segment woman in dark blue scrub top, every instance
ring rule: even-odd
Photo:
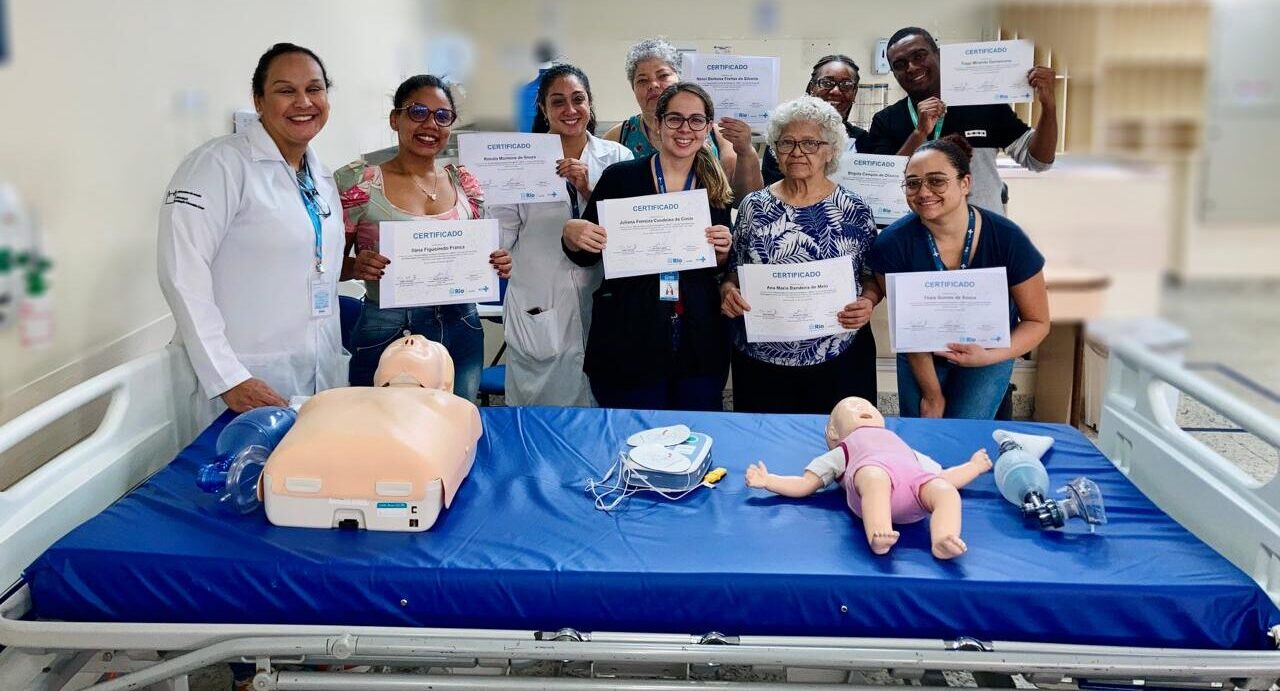
[[[1008,219],[967,203],[972,183],[969,165],[972,150],[967,141],[957,134],[921,145],[908,161],[903,187],[912,212],[882,232],[874,243],[868,261],[884,288],[884,275],[903,272],[1004,267],[1009,285],[1011,341],[1009,348],[985,348],[972,344],[951,343],[944,352],[898,354],[897,373],[901,416],[993,419],[1009,385],[1015,360],[1035,348],[1049,332],[1049,307],[1043,272],[1044,258],[1021,229]]]

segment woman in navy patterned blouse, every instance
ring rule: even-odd
[[[768,123],[768,142],[779,158],[785,178],[743,198],[734,230],[729,270],[721,285],[722,313],[736,320],[732,360],[734,407],[735,411],[826,414],[842,397],[857,396],[876,402],[875,340],[854,337],[860,329],[869,332],[868,321],[882,295],[863,261],[877,234],[871,209],[859,197],[827,178],[836,172],[847,138],[842,118],[830,104],[808,95],[777,106]],[[739,289],[736,267],[742,264],[789,264],[852,256],[856,299],[837,314],[841,326],[851,331],[825,337],[787,342],[747,343],[742,316],[750,308]]]

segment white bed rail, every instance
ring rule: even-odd
[[[1129,340],[1116,344],[1111,353],[1098,441],[1101,451],[1155,504],[1255,580],[1275,603],[1280,604],[1280,478],[1260,482],[1179,427],[1167,404],[1166,385],[1178,389],[1273,447],[1280,450],[1280,422],[1261,413],[1201,377]]]
[[[0,452],[6,451],[102,396],[111,396],[106,412],[96,431],[0,493],[0,592],[19,580],[24,569],[58,539],[84,521],[98,513],[172,459],[196,434],[190,403],[197,383],[185,356],[179,348],[172,346],[112,369],[61,394],[0,427]]]

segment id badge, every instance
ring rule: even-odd
[[[659,296],[660,300],[665,301],[675,302],[679,300],[679,281],[677,272],[664,272],[659,275]]]
[[[311,315],[314,318],[327,317],[333,314],[334,295],[335,289],[334,285],[325,274],[317,273],[312,273],[309,280]]]

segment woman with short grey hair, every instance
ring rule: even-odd
[[[770,145],[778,154],[784,179],[747,195],[742,201],[733,234],[728,270],[721,286],[722,313],[735,320],[732,361],[734,409],[738,411],[818,414],[831,409],[843,398],[854,395],[876,403],[875,341],[867,351],[854,336],[866,327],[882,294],[863,260],[877,235],[871,209],[854,193],[832,182],[828,176],[837,170],[847,138],[842,118],[830,104],[809,95],[779,105],[770,115],[767,132]],[[736,269],[741,264],[796,264],[846,256],[852,256],[855,298],[836,315],[841,326],[849,331],[830,336],[786,342],[747,342],[742,315],[752,308],[740,292]]]
[[[618,142],[630,149],[637,159],[649,156],[658,150],[657,136],[660,130],[655,113],[658,97],[670,86],[681,80],[681,59],[679,51],[663,37],[641,40],[629,49],[625,64],[626,75],[641,112],[616,125],[603,135],[604,139]],[[751,131],[747,123],[731,118],[722,118],[719,124],[714,125],[706,140],[708,148],[719,159],[737,197],[763,186],[759,156],[751,145]]]

